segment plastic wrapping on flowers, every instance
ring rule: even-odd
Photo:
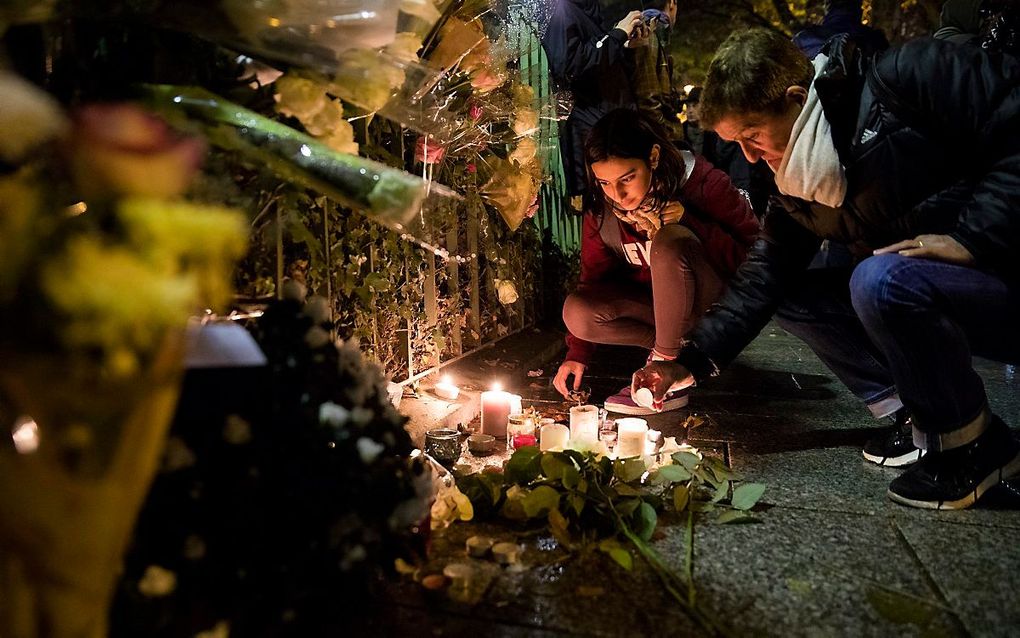
[[[270,168],[288,180],[317,190],[345,205],[359,210],[375,221],[401,232],[418,211],[425,192],[425,184],[422,179],[402,171],[356,155],[338,152],[312,137],[232,103],[204,90],[187,87],[154,86],[149,88],[153,105],[162,110],[183,114],[205,124],[205,132],[212,143],[227,149],[241,151],[249,157],[261,159]]]

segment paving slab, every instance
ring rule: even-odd
[[[938,518],[926,520],[910,520],[898,519],[896,524],[948,604],[956,610],[969,633],[974,636],[1017,636],[1020,632],[1020,553],[1017,549],[1018,533],[1016,529],[993,529],[969,525],[947,524]]]

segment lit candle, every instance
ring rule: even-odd
[[[457,399],[459,395],[459,387],[453,383],[451,378],[449,375],[445,375],[438,384],[434,386],[433,390],[438,397],[452,401]]]
[[[493,389],[481,393],[481,427],[482,433],[491,435],[499,439],[505,439],[509,415],[511,407],[510,394],[501,390],[498,384],[494,384]]]
[[[509,394],[510,406],[510,414],[514,415],[523,413],[522,400],[522,395]]]
[[[599,411],[597,407],[592,405],[582,405],[570,408],[570,441],[578,443],[596,444],[599,440],[598,435],[599,430],[598,421]]]
[[[569,440],[569,429],[564,425],[556,423],[542,425],[540,435],[540,448],[542,451],[553,450],[561,450],[565,448]]]
[[[647,423],[644,419],[634,418],[624,418],[616,420],[618,431],[616,453],[618,458],[636,457],[644,454],[648,428]]]

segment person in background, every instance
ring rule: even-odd
[[[682,151],[670,142],[665,132],[647,116],[636,111],[621,109],[606,115],[592,130],[585,149],[588,180],[582,229],[580,286],[564,303],[563,318],[568,330],[568,352],[553,381],[555,388],[568,399],[571,389],[578,390],[596,343],[639,346],[648,349],[653,360],[674,358],[685,335],[696,319],[716,300],[758,234],[758,224],[745,197],[733,187],[725,174],[688,151]],[[604,403],[607,410],[628,414],[648,414],[652,411],[633,402],[628,387]],[[664,410],[686,406],[685,390],[665,398]]]
[[[585,186],[584,141],[588,132],[601,117],[619,107],[634,107],[635,97],[630,79],[633,73],[633,48],[647,44],[649,32],[638,11],[630,12],[610,30],[603,29],[601,8],[597,0],[555,0],[551,18],[541,43],[547,55],[553,79],[558,88],[571,91],[573,104],[571,112],[563,124],[559,136],[567,188],[570,195],[581,195]]]
[[[725,139],[738,142],[750,160],[764,159],[775,172],[783,206],[770,206],[761,237],[713,310],[689,332],[675,362],[652,362],[634,375],[632,389],[649,388],[655,401],[667,392],[718,375],[775,315],[781,326],[802,339],[879,418],[907,408],[912,420],[892,426],[864,447],[865,459],[883,465],[913,465],[889,484],[888,497],[899,503],[920,508],[955,509],[968,507],[1005,478],[1020,473],[1020,446],[1002,419],[992,413],[971,356],[977,355],[1008,363],[1020,363],[1020,334],[1015,325],[1020,309],[1020,205],[1020,59],[932,39],[919,39],[867,61],[847,36],[833,37],[811,63],[786,38],[761,28],[733,33],[719,48],[708,71],[701,118]],[[860,261],[848,269],[806,269],[824,237],[852,246]]]
[[[889,44],[883,32],[863,24],[862,0],[826,0],[824,5],[825,13],[822,24],[808,27],[794,35],[793,42],[809,59],[813,59],[829,39],[837,35],[846,33],[867,58],[888,48]]]
[[[669,50],[670,34],[677,17],[677,0],[659,0],[648,4],[642,15],[652,32],[648,46],[635,49],[635,71],[633,79],[637,108],[660,126],[665,129],[670,140],[676,142],[684,139],[683,125],[679,118],[681,100],[673,84],[673,61]]]
[[[755,214],[759,217],[763,216],[770,196],[775,192],[772,172],[763,161],[753,163],[749,162],[737,144],[723,140],[714,131],[700,129],[700,104],[702,87],[694,86],[688,94],[685,103],[686,120],[683,125],[687,142],[695,153],[703,156],[714,166],[727,173],[735,187],[744,192],[750,201]]]

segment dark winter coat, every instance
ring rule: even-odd
[[[826,47],[830,62],[815,82],[848,182],[847,198],[838,210],[792,198],[777,198],[784,206],[772,206],[764,222],[764,231],[723,296],[693,331],[678,360],[699,377],[710,376],[732,360],[758,334],[784,299],[784,291],[795,289],[823,238],[845,243],[862,253],[925,233],[949,234],[976,258],[976,267],[1002,277],[1008,284],[1020,285],[1020,60],[946,42],[920,39],[880,55],[870,68],[846,38],[836,38]]]
[[[625,48],[628,37],[624,31],[617,29],[605,30],[602,25],[602,17],[597,0],[556,0],[554,10],[541,43],[547,55],[552,75],[557,87],[572,92],[573,107],[560,132],[561,153],[568,190],[573,195],[581,194],[585,187],[586,175],[584,159],[584,143],[588,133],[599,119],[614,109],[634,106],[635,100],[630,78],[633,68],[632,52]]]

